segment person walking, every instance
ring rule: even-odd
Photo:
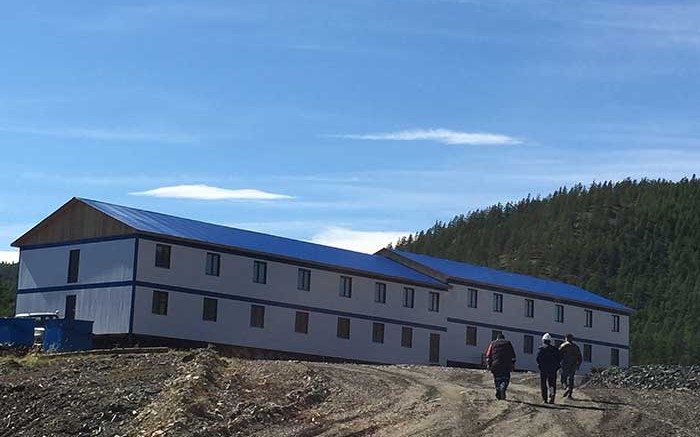
[[[564,398],[571,397],[574,389],[574,377],[582,362],[582,356],[580,348],[573,341],[573,335],[568,332],[565,336],[565,341],[559,348],[561,363],[561,373],[562,383],[565,387]]]
[[[560,367],[560,355],[559,350],[551,344],[552,338],[549,333],[545,333],[542,338],[542,344],[539,349],[537,357],[537,361],[540,372],[541,388],[542,399],[546,403],[553,404],[555,400],[557,379],[557,372]]]
[[[502,333],[499,333],[494,341],[490,343],[486,353],[487,368],[492,372],[496,389],[496,398],[502,400],[506,400],[506,391],[510,381],[510,373],[515,368],[516,357],[514,349],[511,343],[505,337]]]

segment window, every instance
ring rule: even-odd
[[[534,300],[532,299],[525,299],[525,317],[528,318],[534,318]]]
[[[265,308],[264,306],[256,305],[251,305],[250,318],[250,326],[258,328],[264,328]]]
[[[585,316],[585,327],[587,327],[589,328],[593,326],[593,314],[592,310],[584,310]]]
[[[341,317],[338,317],[337,322],[337,338],[348,339],[350,338],[350,319]]]
[[[534,348],[534,337],[531,335],[524,335],[524,348],[523,350],[525,354],[533,354]]]
[[[204,297],[203,300],[203,313],[202,317],[204,321],[217,321],[218,304],[218,300],[216,299]]]
[[[588,344],[584,344],[583,347],[583,361],[586,362],[591,362],[592,360],[592,345]]]
[[[206,261],[205,272],[207,275],[216,276],[220,276],[220,255],[213,253],[207,253],[206,257]]]
[[[435,292],[430,292],[429,295],[430,299],[429,306],[429,311],[435,312],[439,312],[439,305],[440,301],[439,300],[440,296],[439,293]]]
[[[414,289],[409,287],[405,287],[404,289],[403,296],[403,306],[407,308],[413,308],[414,306],[415,291]]]
[[[499,293],[494,293],[493,296],[493,312],[503,313],[503,295]]]
[[[413,329],[409,327],[402,327],[401,343],[401,347],[412,348]]]
[[[310,291],[311,270],[299,268],[298,271],[298,279],[297,290]]]
[[[476,346],[477,344],[477,328],[473,326],[467,326],[466,329],[466,345],[471,346]]]
[[[492,341],[496,340],[499,335],[502,334],[502,331],[498,330],[492,330]]]
[[[160,244],[156,244],[155,259],[155,266],[158,267],[168,269],[170,268],[171,254],[171,246],[167,245]]]
[[[68,320],[75,320],[76,314],[76,295],[66,295],[65,306],[64,318]]]
[[[153,291],[152,300],[152,313],[160,315],[167,315],[168,305],[168,293],[160,291]]]
[[[610,364],[613,366],[619,366],[620,362],[619,349],[613,348],[611,348],[611,353]]]
[[[385,304],[386,302],[386,283],[376,282],[375,285],[375,293],[374,302],[377,303]]]
[[[309,313],[307,312],[297,311],[295,318],[295,332],[299,333],[308,334],[308,329]]]
[[[74,283],[78,281],[79,270],[80,250],[70,250],[69,257],[68,269],[67,278],[67,283]]]
[[[559,323],[563,323],[564,321],[564,306],[562,305],[557,304],[556,306],[555,304],[555,322]]]
[[[384,343],[384,335],[385,325],[382,323],[373,323],[372,340],[375,343]]]
[[[478,290],[472,288],[468,288],[468,307],[471,308],[477,308],[478,304]]]
[[[254,265],[253,282],[255,283],[266,284],[267,268],[267,263],[260,261],[254,261]]]
[[[620,332],[620,316],[618,315],[613,315],[612,318],[612,331],[615,332]]]
[[[339,289],[339,294],[341,297],[352,298],[352,278],[347,276],[340,276]]]
[[[440,334],[430,333],[429,340],[429,361],[435,363],[439,362],[440,352]]]

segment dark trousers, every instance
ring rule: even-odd
[[[504,390],[508,387],[510,380],[510,372],[504,372],[500,371],[502,372],[492,372],[494,377],[494,383],[496,388],[502,387]]]
[[[562,384],[569,390],[573,390],[574,386],[574,382],[576,370],[575,368],[562,368],[561,372],[561,376]]]
[[[555,395],[556,391],[557,375],[557,371],[551,372],[540,372],[541,382],[541,392],[543,400],[548,401],[548,394]]]

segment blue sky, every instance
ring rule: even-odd
[[[700,73],[700,3],[673,1],[566,2],[538,0],[251,1],[47,2],[43,6],[5,3],[0,33],[0,145],[2,152],[0,179],[0,259],[14,259],[9,243],[74,195],[366,251],[471,209],[552,191],[562,185],[644,177],[677,179],[694,174],[700,163]]]

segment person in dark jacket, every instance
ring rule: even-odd
[[[486,353],[487,368],[491,371],[494,377],[494,382],[496,389],[496,398],[502,400],[506,400],[506,391],[510,381],[510,373],[514,368],[516,360],[515,352],[511,343],[507,341],[502,333],[499,333],[494,341],[490,343]]]
[[[580,348],[573,341],[573,335],[569,333],[565,335],[565,342],[561,345],[559,349],[561,361],[561,373],[562,383],[565,387],[564,398],[571,397],[574,387],[574,377],[582,362],[582,356]]]
[[[540,370],[541,386],[541,391],[543,402],[553,404],[555,400],[557,377],[557,372],[560,367],[560,355],[559,350],[551,344],[552,341],[550,333],[545,333],[542,338],[542,346],[540,346],[537,357],[537,362]]]

